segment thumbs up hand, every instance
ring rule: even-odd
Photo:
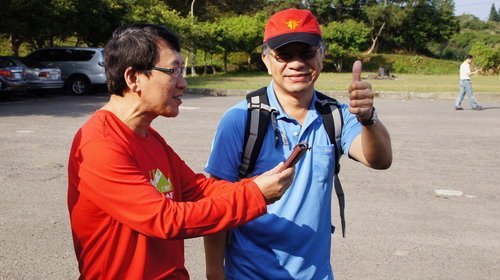
[[[373,108],[373,102],[374,94],[372,91],[371,84],[365,81],[361,81],[362,63],[358,60],[353,64],[352,73],[352,81],[350,85],[348,90],[349,94],[349,110],[352,114],[357,115],[358,121],[362,122],[371,119]]]

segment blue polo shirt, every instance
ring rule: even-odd
[[[277,127],[281,133],[278,142],[270,123],[253,174],[258,175],[272,168],[287,158],[296,144],[306,140],[311,148],[297,164],[294,182],[281,199],[268,207],[268,213],[245,225],[234,230],[226,251],[225,262],[226,275],[228,279],[333,279],[333,272],[330,262],[331,240],[330,226],[331,222],[331,206],[333,179],[335,168],[335,155],[334,144],[330,142],[320,114],[315,108],[316,96],[314,96],[303,126],[283,111],[277,100],[271,83],[267,89],[270,105],[278,110]],[[245,99],[230,109],[223,115],[212,143],[212,151],[204,171],[217,177],[230,181],[238,181],[238,169],[241,161],[247,115],[247,103]],[[361,131],[361,126],[354,115],[349,112],[347,105],[342,104],[342,113],[344,121],[341,138],[342,150],[346,155],[353,140]]]

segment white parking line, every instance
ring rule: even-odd
[[[182,107],[182,104],[179,108],[179,109],[186,110],[197,110],[201,108],[199,107],[183,106]]]

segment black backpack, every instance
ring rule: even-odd
[[[253,170],[261,149],[264,137],[266,133],[269,122],[273,125],[274,136],[277,142],[281,133],[277,130],[276,121],[277,110],[270,107],[267,92],[267,88],[264,87],[256,91],[250,93],[246,95],[248,113],[241,164],[238,170],[239,178],[246,178]],[[339,103],[334,99],[316,91],[317,101],[315,106],[322,116],[323,122],[331,143],[335,143],[336,172],[334,176],[334,186],[339,205],[342,230],[342,236],[345,237],[345,214],[344,216],[345,202],[344,195],[342,187],[337,175],[340,170],[339,160],[341,155],[341,135],[343,120]],[[335,228],[332,224],[331,229],[333,235]]]

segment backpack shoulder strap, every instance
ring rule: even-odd
[[[345,218],[345,199],[343,190],[338,175],[340,169],[340,165],[339,161],[342,154],[341,145],[341,135],[343,123],[343,118],[340,106],[337,100],[327,96],[319,92],[316,92],[317,100],[316,107],[322,117],[325,129],[326,130],[331,143],[335,145],[335,163],[336,169],[334,179],[334,187],[338,199],[342,230],[342,236],[345,237],[345,231],[346,227]],[[332,234],[335,228],[332,224]]]
[[[336,175],[340,171],[340,167],[339,160],[342,154],[341,145],[341,135],[343,123],[343,117],[341,111],[340,106],[337,100],[333,98],[327,96],[319,92],[315,92],[319,103],[316,103],[316,108],[321,114],[324,124],[326,130],[331,143],[335,144],[336,164]]]
[[[264,87],[256,91],[247,94],[246,98],[247,102],[247,110],[248,114],[245,132],[244,141],[241,164],[238,169],[239,177],[242,178],[246,178],[252,171],[255,166],[256,161],[261,149],[264,137],[266,133],[268,125],[276,111],[269,106],[269,100],[267,94],[267,87]]]

